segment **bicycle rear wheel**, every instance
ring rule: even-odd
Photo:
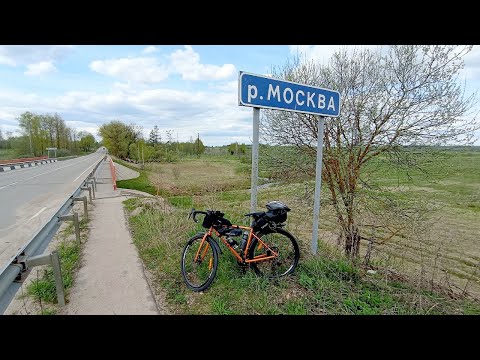
[[[264,256],[269,256],[273,255],[272,250],[279,255],[275,258],[249,263],[257,275],[272,278],[281,277],[293,273],[299,261],[300,255],[298,244],[294,236],[285,230],[278,228],[274,232],[266,234],[258,233],[257,235],[268,247],[254,237],[249,249],[249,259],[258,258]]]
[[[202,241],[204,234],[197,234],[189,240],[185,246],[182,254],[181,269],[184,280],[188,288],[196,292],[203,291],[209,287],[213,281],[218,267],[218,255],[215,247],[213,243],[214,240],[209,237],[202,243]]]

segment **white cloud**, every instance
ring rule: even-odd
[[[308,59],[313,59],[323,64],[326,64],[335,51],[342,48],[353,49],[367,48],[373,50],[381,47],[377,45],[290,45],[289,47],[291,55],[297,55],[304,56]]]
[[[290,45],[289,48],[291,54],[294,55],[304,56],[309,59],[315,59],[320,61],[325,64],[331,56],[336,50],[341,47],[338,45]]]
[[[460,74],[461,77],[465,77],[468,80],[480,80],[480,46],[477,45],[464,57],[465,65]]]
[[[149,54],[154,53],[159,51],[159,49],[157,47],[153,46],[149,46],[145,48],[142,52],[142,53],[147,54]]]
[[[221,66],[209,64],[200,64],[200,55],[190,46],[186,46],[182,49],[175,50],[168,58],[168,63],[162,63],[160,58],[151,56],[147,57],[133,57],[103,60],[95,60],[90,63],[90,69],[101,74],[118,78],[124,81],[135,83],[156,83],[166,79],[172,73],[177,73],[181,75],[183,80],[218,80],[227,79],[237,73],[234,64],[225,64]],[[153,53],[159,49],[153,46],[149,46],[142,51],[144,53]]]
[[[372,50],[381,49],[385,50],[389,47],[385,46],[384,47],[377,45],[290,45],[289,48],[291,54],[304,56],[308,59],[314,59],[322,63],[326,64],[335,51],[341,48],[353,49],[357,48],[368,48]],[[472,50],[464,57],[465,65],[464,69],[460,73],[460,75],[468,80],[480,80],[480,46],[475,45]],[[463,46],[459,46],[459,48],[463,48]]]
[[[194,51],[192,47],[187,45],[182,49],[175,50],[170,56],[171,60],[171,65],[175,72],[180,73],[184,80],[194,80],[225,79],[230,77],[236,73],[236,67],[232,64],[225,64],[221,66],[200,63],[200,55]]]
[[[2,45],[0,48],[0,64],[12,66],[21,65],[25,65],[33,63],[38,63],[44,61],[49,61],[54,62],[59,61],[72,52],[74,46],[70,45]]]
[[[195,137],[198,131],[205,145],[223,145],[237,140],[241,142],[250,143],[251,133],[251,110],[244,107],[239,107],[237,103],[237,87],[232,86],[234,82],[228,82],[224,89],[210,88],[204,91],[175,90],[166,88],[146,88],[133,90],[128,87],[117,84],[108,91],[103,92],[89,91],[73,91],[67,92],[60,96],[40,96],[18,91],[0,91],[0,126],[8,124],[3,119],[16,119],[22,112],[29,111],[40,113],[59,113],[65,121],[79,131],[84,130],[95,134],[101,124],[114,120],[119,120],[125,123],[133,123],[143,126],[146,137],[155,124],[160,128],[163,138],[167,129],[178,131],[180,141],[187,141],[191,136]]]
[[[150,57],[138,57],[136,58],[125,58],[105,60],[96,60],[90,63],[90,69],[101,74],[116,77],[127,81],[145,83],[153,83],[162,81],[168,77],[168,71],[166,66],[159,64],[159,62],[156,58]]]
[[[0,65],[16,66],[16,64],[15,60],[5,55],[2,55],[0,52]]]
[[[42,61],[42,62],[30,64],[27,65],[27,70],[23,73],[28,76],[33,76],[45,74],[55,71],[56,71],[56,68],[51,61]]]

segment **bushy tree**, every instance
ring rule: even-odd
[[[475,101],[475,95],[465,96],[464,85],[458,81],[459,70],[463,68],[463,57],[471,50],[471,46],[439,46],[402,45],[389,47],[380,51],[366,49],[350,51],[343,49],[335,52],[326,66],[312,60],[298,59],[272,71],[274,77],[336,90],[341,93],[341,110],[339,118],[326,118],[324,133],[323,181],[328,188],[341,232],[345,253],[355,259],[359,254],[362,231],[358,216],[363,211],[370,211],[371,220],[381,215],[375,207],[368,209],[364,198],[359,195],[361,189],[373,190],[365,173],[366,164],[379,156],[394,157],[408,169],[418,165],[414,158],[414,151],[404,152],[407,147],[458,143],[467,144],[471,143],[473,131],[478,128],[477,118],[467,116]],[[262,119],[262,134],[272,143],[295,146],[301,153],[310,155],[313,163],[316,153],[318,117],[314,115],[266,110]]]
[[[87,152],[91,151],[95,148],[96,142],[96,141],[93,135],[87,132],[81,131],[83,132],[78,133],[78,135],[80,139],[80,147],[82,151]]]
[[[116,120],[102,125],[99,129],[99,135],[102,137],[104,146],[108,148],[109,152],[113,155],[123,159],[131,157],[130,148],[129,150],[130,144],[135,143],[140,137],[139,131],[134,126],[125,124],[120,121]]]

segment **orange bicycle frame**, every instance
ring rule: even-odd
[[[198,262],[197,261],[200,255],[200,253],[206,241],[206,240],[208,233],[207,233],[203,236],[202,241],[198,249],[194,259],[194,262]],[[207,242],[204,251],[203,249],[203,254],[201,255],[201,259],[203,262],[203,260],[206,255],[209,248],[209,244]]]
[[[237,225],[229,226],[236,229],[248,230],[249,234],[246,246],[243,255],[243,259],[240,255],[228,242],[215,228],[211,227],[205,235],[195,258],[196,259],[199,254],[205,240],[207,236],[211,236],[214,232],[218,238],[220,238],[230,251],[236,258],[239,262],[243,262],[247,263],[256,262],[267,260],[277,257],[278,253],[273,250],[260,238],[256,235],[251,227],[241,226]],[[255,256],[253,259],[247,259],[247,254],[249,250],[254,236],[257,239],[259,248],[264,247],[272,253],[272,255],[263,254]]]

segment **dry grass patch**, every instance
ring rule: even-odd
[[[187,160],[179,164],[168,163],[164,164],[153,163],[148,165],[146,169],[149,173],[149,178],[152,183],[159,186],[161,190],[171,195],[197,195],[215,191],[225,191],[244,187],[248,186],[250,180],[248,172],[241,171],[246,166],[235,161],[230,161],[216,162]]]

